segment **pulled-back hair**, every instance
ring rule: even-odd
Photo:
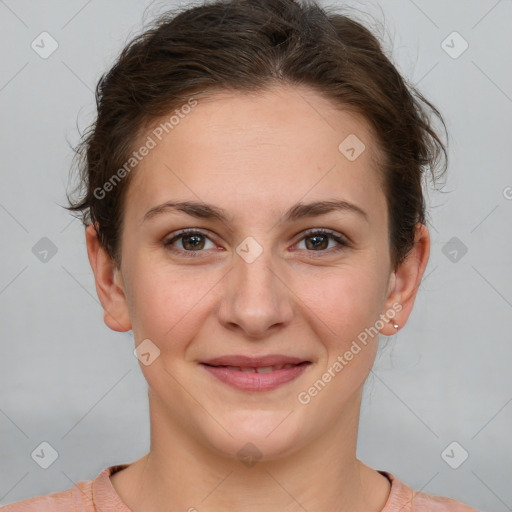
[[[426,172],[436,181],[438,164],[442,160],[441,175],[447,170],[447,151],[433,127],[432,114],[446,127],[441,114],[417,89],[406,82],[386,55],[376,37],[360,23],[349,17],[313,3],[290,0],[220,0],[164,13],[124,48],[111,69],[100,78],[96,88],[97,117],[75,149],[79,167],[81,196],[75,203],[68,197],[70,211],[79,212],[84,225],[95,223],[100,242],[117,264],[121,261],[120,246],[125,196],[133,172],[122,172],[122,178],[112,185],[112,179],[130,160],[136,144],[148,126],[186,104],[194,94],[221,91],[258,92],[279,84],[307,86],[341,108],[361,114],[371,126],[381,155],[379,163],[389,215],[389,238],[392,262],[395,270],[414,245],[415,223],[427,224],[422,182]]]

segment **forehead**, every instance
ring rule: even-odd
[[[242,215],[244,211],[249,216],[259,209],[281,212],[291,203],[336,197],[376,210],[377,215],[385,215],[385,202],[377,160],[379,153],[376,140],[369,125],[361,115],[334,107],[333,103],[306,87],[280,86],[258,93],[221,92],[197,98],[197,104],[162,117],[144,133],[139,145],[151,140],[152,148],[137,165],[126,198],[126,213],[138,221],[146,210],[157,204],[174,199],[203,200]]]

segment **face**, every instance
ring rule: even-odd
[[[312,90],[282,86],[258,95],[218,93],[202,100],[160,141],[151,130],[147,133],[157,142],[135,169],[126,197],[122,235],[122,264],[113,277],[120,296],[110,307],[117,317],[128,319],[111,327],[116,330],[132,330],[137,345],[145,341],[151,364],[139,364],[149,386],[152,419],[180,436],[217,452],[234,456],[249,441],[266,457],[274,458],[290,454],[321,436],[337,430],[357,411],[361,389],[375,359],[379,331],[394,334],[392,317],[407,301],[403,298],[397,310],[396,276],[391,267],[386,199],[375,160],[377,153],[374,136],[362,117],[339,110]],[[249,372],[217,366],[267,366],[268,361],[216,361],[209,367],[203,363],[218,358],[240,356],[259,358],[270,355],[297,358],[292,367],[268,372]],[[160,206],[169,203],[203,203],[203,208]],[[336,208],[303,206],[326,201],[341,205]]]

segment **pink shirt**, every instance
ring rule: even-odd
[[[109,478],[110,475],[128,466],[128,463],[109,467],[100,472],[94,480],[77,482],[73,487],[65,491],[34,497],[9,504],[0,508],[0,512],[131,512],[128,506],[124,503],[116,492]],[[452,499],[428,495],[420,492],[415,492],[388,472],[379,471],[391,481],[391,491],[387,501],[381,512],[479,512],[472,508]]]

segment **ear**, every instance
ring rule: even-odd
[[[131,330],[131,323],[128,308],[124,291],[124,286],[121,273],[114,262],[110,257],[104,247],[99,242],[96,230],[93,224],[89,224],[86,229],[86,242],[88,255],[95,279],[96,290],[104,311],[104,321],[107,326],[114,331],[125,332]]]
[[[418,223],[416,227],[414,246],[395,272],[391,273],[388,283],[388,289],[386,301],[386,316],[390,319],[379,332],[389,337],[397,332],[392,324],[398,324],[398,329],[402,328],[406,323],[412,310],[416,296],[418,290],[426,267],[428,262],[430,251],[430,236],[427,228],[424,224]],[[393,318],[389,313],[390,311],[396,311]]]

